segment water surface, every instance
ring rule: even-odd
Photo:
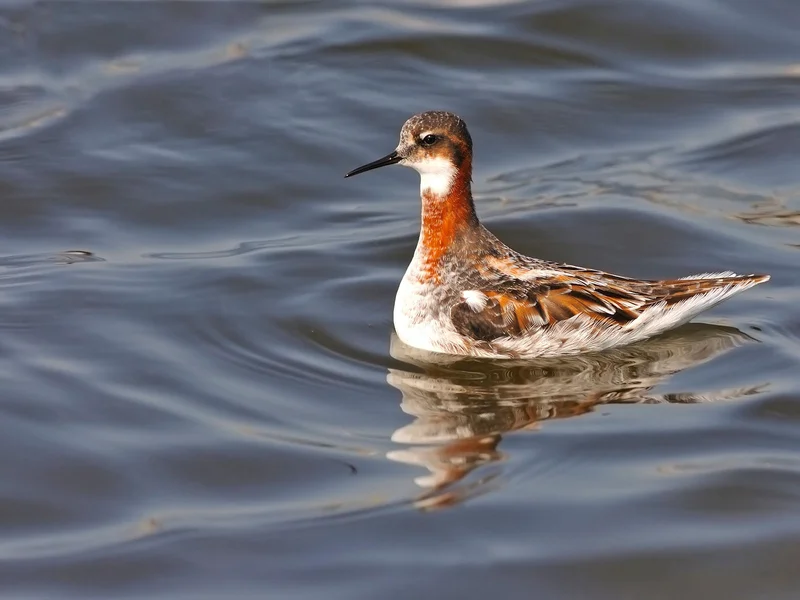
[[[3,597],[106,598],[531,598],[795,598],[800,557],[800,188],[800,11],[793,0],[630,0],[347,2],[5,3],[0,10],[0,366],[3,394],[0,441],[0,584]],[[666,278],[707,271],[768,272],[773,279],[711,310],[694,323],[659,338],[602,354],[520,364],[424,357],[392,336],[393,295],[415,245],[419,215],[416,174],[396,167],[344,181],[343,173],[390,151],[407,116],[428,109],[450,109],[466,119],[476,146],[474,188],[479,214],[498,236],[523,253],[639,277]]]

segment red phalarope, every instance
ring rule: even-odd
[[[496,358],[526,358],[575,354],[601,350],[645,339],[687,322],[696,315],[731,296],[769,279],[769,275],[737,275],[733,272],[705,273],[674,280],[637,280],[590,269],[527,257],[508,247],[483,226],[476,215],[471,191],[472,141],[464,121],[453,113],[434,111],[412,116],[401,129],[399,146],[387,156],[348,172],[345,178],[394,163],[410,167],[421,173],[422,230],[414,255],[397,292],[393,320],[399,338],[410,346],[438,353]]]

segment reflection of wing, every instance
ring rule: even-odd
[[[427,352],[407,346],[393,335],[391,353],[394,358],[415,365],[423,370],[390,369],[386,379],[403,394],[401,410],[414,417],[414,421],[395,431],[391,440],[408,446],[388,453],[389,459],[425,466],[432,475],[416,479],[419,485],[436,490],[459,481],[477,466],[499,461],[503,455],[496,447],[505,432],[536,427],[543,420],[583,415],[600,404],[637,402],[704,402],[739,397],[752,390],[723,390],[702,395],[688,394],[667,396],[654,394],[649,390],[671,374],[706,362],[751,339],[734,329],[700,324],[685,326],[668,334],[632,345],[599,353],[568,357],[520,361],[491,362]],[[448,490],[448,502],[452,502],[456,491]],[[468,494],[479,493],[472,487]]]
[[[469,338],[488,342],[505,337],[516,337],[536,328],[553,325],[581,314],[603,327],[619,328],[637,319],[646,310],[657,305],[665,311],[691,299],[697,299],[692,315],[720,301],[729,295],[764,280],[762,276],[737,276],[732,273],[705,274],[685,279],[658,281],[640,281],[576,267],[543,263],[524,264],[521,257],[515,260],[492,258],[482,272],[484,279],[474,289],[464,292],[462,301],[452,306],[451,317],[456,330]]]

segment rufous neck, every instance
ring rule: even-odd
[[[421,187],[422,216],[420,236],[417,251],[421,258],[427,265],[428,270],[432,272],[438,267],[440,260],[461,234],[478,224],[471,192],[471,166],[468,162],[458,169],[454,169],[449,185],[445,185],[440,181],[434,180],[432,185],[425,185],[431,181],[423,175]]]

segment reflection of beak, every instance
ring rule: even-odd
[[[366,164],[351,171],[346,174],[345,178],[352,176],[381,167],[395,164],[401,161],[405,157],[398,155],[397,151],[393,151],[393,152],[382,158],[370,163]]]

